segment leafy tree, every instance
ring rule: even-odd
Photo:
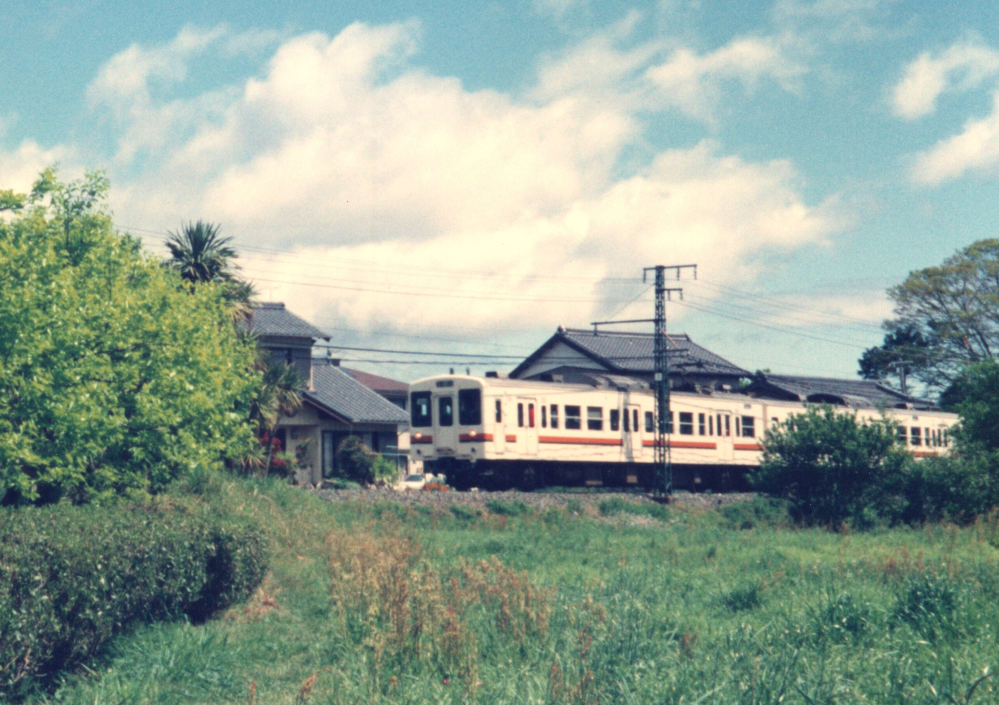
[[[812,407],[766,432],[763,457],[759,467],[750,478],[755,487],[766,493],[787,499],[793,516],[804,523],[837,526],[845,521],[861,528],[881,519],[895,520],[904,508],[903,487],[911,457],[898,442],[896,426],[886,419],[861,424],[855,415],[839,412],[828,406]]]
[[[274,436],[282,417],[295,413],[301,406],[301,392],[305,390],[305,381],[295,365],[273,361],[265,351],[261,351],[258,367],[263,370],[263,378],[252,404],[250,417],[256,427],[258,438],[268,438],[266,457],[262,466],[265,475],[270,468],[274,450]]]
[[[925,364],[928,344],[920,330],[909,324],[903,324],[885,334],[883,345],[866,349],[859,361],[859,374],[863,379],[886,381],[890,378],[897,380],[899,388],[908,394],[910,386],[904,381],[911,376],[917,368]]]
[[[184,224],[179,232],[168,232],[169,237],[166,244],[172,258],[166,263],[174,269],[186,280],[193,283],[213,283],[228,282],[234,280],[234,262],[238,254],[230,245],[231,237],[220,237],[220,226],[198,220],[197,222]]]
[[[894,318],[884,323],[890,333],[906,331],[905,335],[919,334],[926,346],[908,345],[913,374],[932,389],[942,391],[954,382],[964,365],[994,358],[999,348],[999,240],[988,239],[975,242],[946,259],[942,265],[911,272],[904,282],[888,290],[889,297],[895,302]]]
[[[351,435],[345,438],[340,444],[337,450],[338,467],[341,477],[362,484],[370,484],[376,481],[392,479],[396,471],[394,465],[381,456],[370,449],[356,436]]]
[[[253,369],[254,346],[237,334],[219,286],[211,283],[187,292],[179,275],[142,251],[140,241],[115,231],[105,204],[108,182],[101,173],[90,172],[80,181],[63,184],[52,169],[44,171],[30,194],[3,196],[7,217],[0,220],[0,445],[0,498],[4,503],[45,502],[65,497],[75,502],[159,490],[176,477],[203,468],[239,463],[257,447],[247,418],[261,375]]]
[[[960,450],[965,454],[978,450],[989,452],[999,452],[999,363],[992,359],[967,366],[954,382],[954,395],[960,400],[954,408],[961,417],[961,424],[957,431],[957,438]]]

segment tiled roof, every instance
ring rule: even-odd
[[[274,302],[269,302],[252,305],[249,321],[249,327],[257,336],[296,337],[329,340],[329,335],[286,309],[284,303]]]
[[[560,329],[549,342],[561,340],[607,366],[609,371],[624,373],[652,373],[654,369],[654,335],[650,333],[610,332],[574,329]],[[674,374],[704,374],[713,375],[750,376],[749,372],[736,366],[692,341],[686,334],[669,334],[669,373]],[[526,369],[535,359],[540,358],[544,347],[510,373],[513,377],[522,369]]]
[[[409,387],[407,383],[387,378],[366,372],[340,367],[343,371],[372,390],[381,393],[408,393]]]
[[[763,396],[767,395],[767,387],[775,388],[800,402],[812,401],[817,402],[830,401],[857,408],[895,407],[909,404],[922,407],[931,405],[929,403],[901,393],[872,380],[860,380],[769,374],[764,374],[756,379],[750,388],[751,392]]]
[[[351,423],[373,423],[406,424],[409,420],[407,413],[358,381],[345,371],[328,360],[317,358],[313,360],[312,376],[313,389],[304,393],[305,398],[327,409],[336,415]]]

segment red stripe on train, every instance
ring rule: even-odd
[[[411,444],[433,444],[433,437],[429,435],[418,434],[414,434],[411,438]]]
[[[622,440],[618,439],[577,437],[550,436],[539,436],[539,443],[556,444],[570,444],[593,445],[622,446]]]
[[[762,451],[763,449],[762,445],[756,444],[733,444],[734,450],[753,451]]]
[[[493,441],[493,435],[485,433],[465,433],[459,435],[459,442],[482,442]]]

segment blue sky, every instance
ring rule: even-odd
[[[880,341],[879,323],[892,310],[884,289],[979,238],[994,236],[999,206],[999,8],[998,4],[844,0],[743,3],[669,0],[629,4],[580,0],[528,0],[504,3],[386,2],[124,3],[80,1],[3,4],[0,13],[0,188],[26,188],[41,166],[57,161],[68,176],[90,166],[108,169],[117,220],[161,252],[163,234],[189,218],[219,222],[243,253],[242,264],[265,298],[280,300],[330,331],[341,346],[435,351],[446,368],[455,352],[511,356],[473,363],[473,371],[508,367],[511,358],[531,351],[559,325],[582,327],[596,319],[650,315],[650,293],[639,279],[642,265],[698,262],[699,280],[683,282],[685,300],[670,307],[671,325],[746,368],[852,377],[862,348]],[[410,379],[443,367],[358,361],[357,366]],[[406,356],[345,351],[343,358],[397,360]]]

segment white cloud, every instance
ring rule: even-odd
[[[959,177],[966,172],[974,170],[992,170],[999,164],[999,91],[994,95],[992,112],[985,118],[966,122],[962,132],[940,141],[931,149],[917,155],[912,171],[913,179],[920,183],[935,185],[947,180]]]
[[[73,151],[62,145],[47,150],[32,140],[25,140],[13,151],[6,151],[0,148],[0,189],[9,189],[22,193],[27,193],[43,169],[56,163],[72,159]],[[74,176],[77,171],[71,168],[67,176]]]
[[[979,86],[984,81],[999,73],[999,52],[975,42],[963,41],[937,54],[925,52],[907,65],[903,77],[892,91],[892,103],[895,114],[905,119],[913,120],[932,113],[941,94],[949,90],[966,90]]]
[[[728,85],[732,83],[752,91],[762,79],[774,79],[784,90],[793,90],[795,80],[805,69],[791,58],[779,42],[771,37],[737,37],[717,49],[701,53],[687,47],[671,48],[676,43],[660,39],[629,46],[629,40],[642,15],[632,11],[624,19],[602,32],[596,34],[541,67],[536,96],[540,99],[550,99],[561,96],[584,96],[591,100],[614,101],[629,108],[656,111],[675,108],[699,120],[710,123]]]
[[[559,75],[554,61],[540,72],[538,89],[526,97],[491,91],[468,91],[457,79],[433,75],[412,63],[419,28],[412,24],[373,26],[354,24],[332,38],[315,33],[284,40],[260,74],[241,85],[182,100],[149,101],[150,112],[125,118],[122,143],[132,138],[147,115],[167,115],[142,140],[160,145],[154,159],[138,164],[114,184],[114,208],[123,224],[160,230],[176,227],[182,218],[215,220],[246,249],[246,274],[259,279],[261,290],[325,326],[488,329],[507,324],[515,328],[548,329],[559,323],[577,324],[636,295],[638,288],[618,287],[602,278],[637,275],[641,268],[667,258],[699,261],[717,276],[733,280],[752,278],[758,255],[819,243],[837,225],[833,212],[804,202],[793,166],[783,161],[756,163],[725,154],[712,142],[658,154],[646,166],[620,174],[622,154],[642,141],[640,114],[650,103],[609,101],[573,80],[585,73],[586,60]],[[702,88],[702,107],[716,82],[731,77],[749,84],[763,76],[788,77],[778,51],[763,40],[737,40],[717,51],[690,55],[692,81]],[[605,52],[622,63],[598,80],[610,91],[623,81],[645,81],[647,90],[660,90],[643,72],[664,56],[657,47],[616,54],[612,35],[582,44],[574,58]],[[658,74],[667,86],[682,83],[677,65]]]

